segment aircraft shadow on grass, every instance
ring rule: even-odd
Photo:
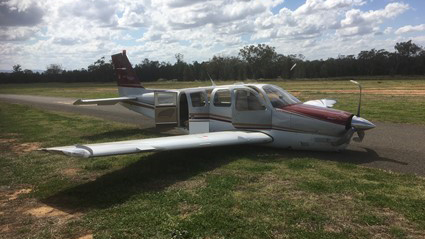
[[[169,152],[161,152],[145,155],[138,161],[125,167],[101,176],[95,180],[62,191],[54,195],[42,200],[42,202],[54,207],[71,213],[99,208],[106,208],[126,201],[131,197],[142,192],[161,191],[178,182],[187,180],[199,174],[213,170],[241,158],[260,161],[265,163],[270,162],[283,161],[300,158],[310,158],[330,161],[362,164],[379,161],[401,164],[405,163],[391,159],[380,157],[374,150],[365,148],[365,151],[348,150],[341,152],[323,152],[288,150],[282,150],[263,147],[230,146],[215,148],[181,150]],[[104,136],[113,137],[124,137],[139,133],[135,130],[118,130],[85,137],[91,140]]]

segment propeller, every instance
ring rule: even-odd
[[[350,80],[351,83],[356,84],[359,88],[360,92],[359,93],[359,100],[358,104],[357,115],[353,116],[351,124],[356,130],[358,137],[353,138],[354,141],[358,142],[362,142],[363,139],[365,135],[365,130],[370,129],[375,127],[375,125],[365,119],[361,118],[360,115],[361,106],[362,94],[362,87],[360,83],[356,81],[352,80]]]

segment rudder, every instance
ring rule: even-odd
[[[143,93],[144,89],[139,80],[133,68],[126,55],[125,49],[122,53],[115,54],[111,56],[112,58],[112,62],[117,78],[117,83],[119,90],[120,96],[125,96],[139,94]]]

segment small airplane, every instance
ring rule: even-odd
[[[365,131],[374,128],[374,124],[360,116],[361,98],[361,84],[351,81],[360,87],[360,94],[357,115],[336,109],[330,109],[337,101],[325,99],[302,102],[292,95],[278,86],[267,84],[239,84],[216,86],[212,80],[213,86],[170,90],[161,90],[147,89],[142,86],[126,55],[125,49],[122,53],[112,55],[112,61],[117,77],[118,89],[120,97],[99,99],[78,99],[73,105],[81,105],[91,104],[104,105],[113,105],[119,103],[131,110],[144,115],[154,120],[157,127],[176,127],[182,130],[186,135],[82,145],[46,148],[40,150],[85,158],[92,157],[136,153],[144,151],[160,151],[248,144],[253,145],[259,144],[274,147],[307,150],[340,151],[346,148],[354,134],[359,135],[353,139],[361,142],[365,135]]]

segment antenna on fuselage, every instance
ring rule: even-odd
[[[212,84],[212,86],[216,86],[215,82],[213,80],[207,71],[206,72]]]

